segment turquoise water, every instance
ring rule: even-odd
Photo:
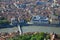
[[[50,27],[38,26],[29,26],[25,27],[22,27],[24,33],[25,32],[47,32],[49,33],[53,32],[59,34],[60,34],[60,27]]]
[[[30,32],[48,32],[49,33],[53,32],[59,34],[60,34],[60,27],[51,27],[39,26],[24,26],[22,27],[23,33]],[[14,32],[18,30],[18,28],[16,27],[12,27],[14,28],[8,28],[0,29],[0,32]]]

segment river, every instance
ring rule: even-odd
[[[22,29],[23,33],[30,32],[46,32],[50,33],[53,32],[59,34],[60,34],[60,27],[51,27],[39,26],[23,26]],[[0,29],[0,32],[14,32],[18,30],[18,28],[16,27],[12,27],[14,28],[6,28]]]

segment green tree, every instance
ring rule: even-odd
[[[39,40],[44,40],[44,37],[42,36],[40,36],[36,39]]]
[[[9,24],[10,22],[6,20],[0,20],[0,24]]]
[[[6,18],[2,17],[0,17],[0,20],[6,20]]]
[[[29,40],[37,40],[36,37],[31,37],[31,39]]]
[[[48,35],[47,34],[46,39],[50,39],[50,35]]]

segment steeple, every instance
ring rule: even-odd
[[[55,5],[57,1],[55,0],[53,0],[54,4]]]
[[[57,4],[57,0],[53,0],[53,2],[51,6],[52,7],[56,6]]]

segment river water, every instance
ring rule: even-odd
[[[54,32],[55,33],[60,34],[60,27],[51,27],[39,26],[23,26],[22,29],[23,33],[30,32],[48,32],[49,33]],[[14,28],[8,28],[0,29],[0,32],[14,32],[18,30],[18,28],[16,27],[12,27]]]

